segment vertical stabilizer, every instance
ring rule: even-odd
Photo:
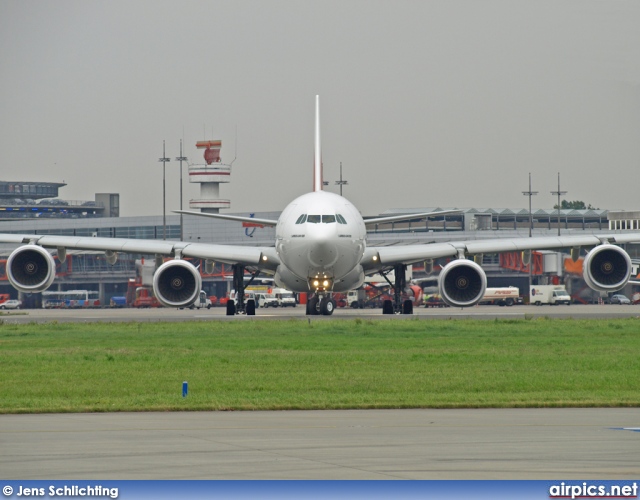
[[[313,191],[323,191],[322,161],[321,154],[320,131],[319,102],[319,96],[316,94],[315,123],[314,148],[314,160],[313,183]]]

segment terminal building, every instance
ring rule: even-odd
[[[10,181],[0,181],[0,221],[6,220],[51,218],[64,219],[70,218],[119,217],[119,195],[107,193],[95,194],[94,200],[64,200],[59,198],[59,189],[67,185],[67,183]]]
[[[416,243],[432,243],[463,239],[510,238],[529,236],[530,219],[527,210],[470,208],[458,214],[377,226],[370,229],[368,239],[369,245],[398,245]],[[19,234],[49,234],[144,239],[162,239],[165,229],[168,240],[180,240],[181,220],[180,215],[168,215],[164,226],[162,216],[127,217],[24,218],[0,221],[0,232]],[[108,304],[112,296],[126,296],[133,283],[137,288],[144,284],[140,280],[143,275],[142,266],[154,266],[153,256],[120,254],[115,265],[109,264],[103,252],[69,252],[66,261],[58,266],[57,277],[50,290],[88,289],[98,291],[101,304]],[[582,282],[580,262],[574,264],[568,254],[553,252],[534,252],[529,265],[517,254],[483,255],[482,265],[488,276],[489,286],[518,286],[523,296],[528,296],[529,266],[534,284],[561,283],[586,302],[594,301],[594,293]],[[255,246],[273,246],[275,239],[275,229],[194,216],[183,216],[183,240],[204,243],[231,244]],[[609,232],[611,221],[625,220],[630,231],[640,219],[629,219],[630,213],[569,210],[560,212],[560,230],[563,235]],[[208,296],[224,297],[231,289],[231,269],[218,263],[209,274],[204,274],[204,262],[194,262],[203,275],[203,287]],[[552,236],[558,233],[558,211],[534,211],[532,235],[537,236]],[[5,269],[6,259],[14,247],[0,246],[0,293],[7,293],[17,298],[18,294],[8,283]],[[430,277],[435,281],[439,267],[437,261],[430,276],[421,265],[413,265],[413,276],[428,286]],[[451,207],[429,207],[425,208],[387,210],[382,215],[417,212],[426,212]],[[634,275],[638,274],[637,264],[640,260],[640,245],[627,245],[626,249],[636,265]],[[39,307],[41,302],[40,294],[32,294],[36,297],[21,297],[26,306]],[[279,212],[254,213],[256,218],[278,219]],[[638,289],[626,290],[628,296]]]

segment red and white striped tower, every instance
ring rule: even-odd
[[[204,154],[205,164],[195,164],[189,166],[189,183],[201,183],[200,194],[199,198],[190,200],[189,205],[191,209],[199,209],[203,212],[208,213],[219,213],[220,208],[225,209],[231,208],[229,200],[219,198],[219,188],[221,183],[226,183],[230,182],[231,165],[223,164],[220,157],[220,151],[222,143],[220,140],[206,140],[195,143],[198,149],[205,149]]]

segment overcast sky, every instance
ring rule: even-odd
[[[230,212],[282,210],[291,199],[310,190],[312,184],[314,96],[320,94],[324,175],[335,192],[341,161],[348,184],[343,193],[367,216],[389,208],[443,206],[472,207],[527,207],[528,172],[532,172],[535,208],[553,208],[558,172],[567,198],[609,209],[640,209],[640,1],[599,1],[259,0],[199,1],[195,0],[53,1],[0,0],[0,180],[67,182],[61,198],[90,200],[97,191],[121,193],[121,216],[162,214],[162,142],[166,139],[167,157],[179,156],[179,140],[184,137],[184,154],[193,162],[202,163],[202,151],[194,148],[199,139],[222,139],[222,161],[234,159],[237,129],[237,155],[230,183],[221,186],[221,197],[232,200]],[[179,209],[179,163],[167,163],[167,210]],[[199,197],[199,184],[188,184],[185,165],[185,200]]]

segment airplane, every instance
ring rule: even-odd
[[[120,252],[156,255],[157,268],[152,282],[155,297],[166,307],[189,307],[198,297],[202,284],[200,271],[185,258],[204,259],[206,269],[211,270],[215,261],[231,265],[237,300],[227,302],[227,315],[255,315],[255,301],[245,301],[244,289],[260,274],[272,276],[277,286],[296,292],[308,292],[307,315],[332,315],[335,306],[330,294],[356,289],[364,283],[365,275],[381,273],[393,288],[393,300],[384,301],[382,314],[413,314],[412,300],[403,300],[403,292],[407,288],[406,267],[420,261],[431,267],[434,259],[448,257],[453,259],[443,267],[438,277],[439,294],[448,305],[455,307],[471,307],[481,300],[487,286],[486,274],[478,263],[483,254],[519,251],[529,255],[534,250],[569,248],[576,261],[583,247],[590,247],[583,264],[585,282],[594,290],[609,292],[619,290],[629,281],[632,267],[629,255],[616,244],[640,242],[640,233],[616,233],[597,235],[490,239],[396,246],[367,246],[365,227],[376,224],[438,216],[460,212],[455,210],[370,218],[364,219],[355,206],[344,197],[323,190],[319,101],[316,95],[315,112],[313,189],[287,205],[277,220],[221,214],[180,211],[175,212],[238,222],[247,222],[275,227],[276,239],[273,246],[254,247],[173,241],[43,235],[0,234],[0,243],[22,244],[10,254],[6,266],[8,279],[13,287],[24,293],[42,292],[54,282],[55,264],[49,249],[55,249],[59,260],[64,262],[68,250],[104,251],[108,262],[114,265]],[[245,284],[245,271],[250,273],[251,279]],[[386,276],[393,271],[393,284]]]

